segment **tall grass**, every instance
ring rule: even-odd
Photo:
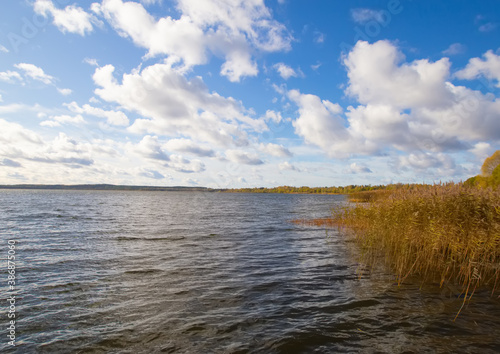
[[[490,286],[493,294],[500,285],[500,195],[499,189],[467,187],[461,184],[446,184],[397,189],[383,197],[377,196],[373,202],[347,208],[334,216],[332,223],[352,231],[361,246],[364,262],[369,263],[381,257],[393,268],[400,284],[408,275],[419,275],[425,280],[456,283],[461,285],[465,295],[464,301],[473,294],[476,288],[485,285]]]

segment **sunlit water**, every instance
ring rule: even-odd
[[[356,249],[346,236],[335,231],[292,224],[289,220],[328,216],[330,209],[345,202],[343,196],[237,194],[174,192],[70,191],[0,191],[0,224],[2,277],[4,284],[0,284],[2,304],[0,351],[27,353],[333,353],[341,352],[393,353],[493,353],[500,349],[500,305],[498,299],[479,292],[454,323],[454,317],[462,302],[448,290],[430,286],[421,288],[417,281],[398,288],[390,274],[379,271],[357,275]],[[6,270],[7,242],[10,238],[17,241],[17,307],[16,348],[7,346],[6,288]]]

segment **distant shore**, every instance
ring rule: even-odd
[[[178,191],[209,192],[220,191],[220,190],[203,187],[196,187],[174,186],[170,187],[152,186],[137,186],[123,185],[101,184],[90,184],[68,185],[58,184],[54,185],[36,184],[20,184],[16,185],[0,185],[0,189],[23,189],[46,190],[114,190],[137,191]]]
[[[0,189],[19,189],[42,190],[103,190],[108,191],[112,190],[125,191],[163,191],[210,192],[237,193],[258,193],[281,194],[322,194],[337,195],[380,190],[395,189],[404,185],[380,185],[376,186],[366,185],[354,185],[334,187],[308,187],[304,186],[300,187],[284,186],[269,188],[262,187],[252,188],[218,188],[179,186],[144,186],[124,185],[102,184],[78,184],[74,185],[58,184],[51,185],[47,184],[18,184],[14,185],[0,185]]]

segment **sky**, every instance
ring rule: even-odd
[[[100,1],[46,0],[4,1],[0,15],[0,184],[66,184],[99,183],[166,186],[204,186],[214,188],[293,186],[341,186],[354,184],[427,183],[464,180],[479,173],[482,161],[500,147],[500,2],[493,0],[476,1],[392,0],[377,1],[337,0],[104,0]]]

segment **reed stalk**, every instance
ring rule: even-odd
[[[499,286],[500,271],[500,191],[496,188],[478,188],[448,182],[447,184],[415,186],[393,190],[389,193],[380,193],[375,197],[369,197],[370,202],[350,206],[335,214],[329,222],[353,233],[361,248],[363,261],[369,263],[382,256],[390,267],[395,271],[399,285],[410,275],[420,276],[424,280],[437,281],[442,285],[448,282],[458,284],[462,287],[465,302],[479,286],[490,286],[493,295]],[[360,196],[354,196],[358,201]]]

